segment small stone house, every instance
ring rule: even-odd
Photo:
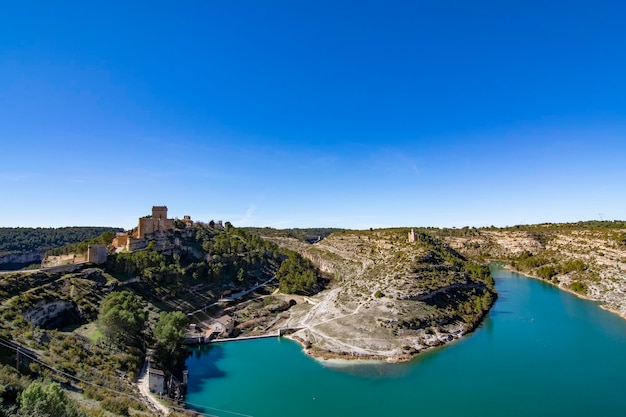
[[[225,315],[215,319],[212,324],[212,333],[217,334],[223,337],[227,337],[230,336],[234,328],[234,320],[232,316]]]
[[[165,394],[167,391],[166,386],[165,375],[163,371],[158,369],[150,368],[148,370],[148,380],[149,388],[151,392],[155,392],[161,394]]]

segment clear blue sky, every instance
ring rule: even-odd
[[[0,226],[132,225],[154,205],[168,205],[171,217],[230,221],[236,226],[310,227],[477,226],[626,218],[626,2],[622,1],[309,1],[202,1],[166,2],[0,1]]]

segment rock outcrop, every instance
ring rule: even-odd
[[[74,302],[63,300],[42,300],[31,308],[24,312],[24,318],[34,326],[49,329],[61,327],[65,325],[74,323],[80,321],[80,313],[78,308]]]
[[[19,266],[20,265],[27,265],[40,262],[44,259],[45,251],[35,251],[33,252],[19,252],[0,255],[0,269],[4,269],[8,266],[13,265]]]

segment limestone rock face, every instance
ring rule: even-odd
[[[476,229],[464,236],[449,236],[445,238],[449,245],[469,257],[478,257],[484,259],[501,260],[528,275],[546,279],[541,269],[552,269],[548,281],[566,290],[578,287],[578,294],[603,303],[603,306],[626,318],[626,246],[624,238],[626,231],[622,223],[610,224],[599,225],[564,224],[525,226],[529,230],[503,229]],[[523,253],[537,260],[534,265],[524,265],[519,260]]]
[[[44,257],[45,251],[34,251],[36,252],[18,253],[13,253],[0,256],[0,269],[3,265],[12,264],[28,264],[42,261]]]
[[[39,302],[33,307],[25,312],[24,313],[24,318],[34,326],[44,328],[48,327],[53,328],[61,324],[63,316],[69,315],[78,318],[79,314],[77,307],[73,302],[62,300],[48,300]],[[75,322],[75,319],[70,320]]]

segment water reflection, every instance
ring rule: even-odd
[[[399,364],[391,364],[380,361],[360,361],[338,360],[319,361],[324,367],[332,370],[361,378],[375,379],[384,378],[401,378],[407,375],[410,371],[411,363]]]
[[[217,344],[212,344],[208,345],[204,345],[191,349],[191,354],[186,363],[189,370],[189,377],[188,392],[190,393],[203,391],[207,382],[214,379],[227,377],[228,373],[218,367],[218,363],[226,357],[226,352],[225,347]]]

